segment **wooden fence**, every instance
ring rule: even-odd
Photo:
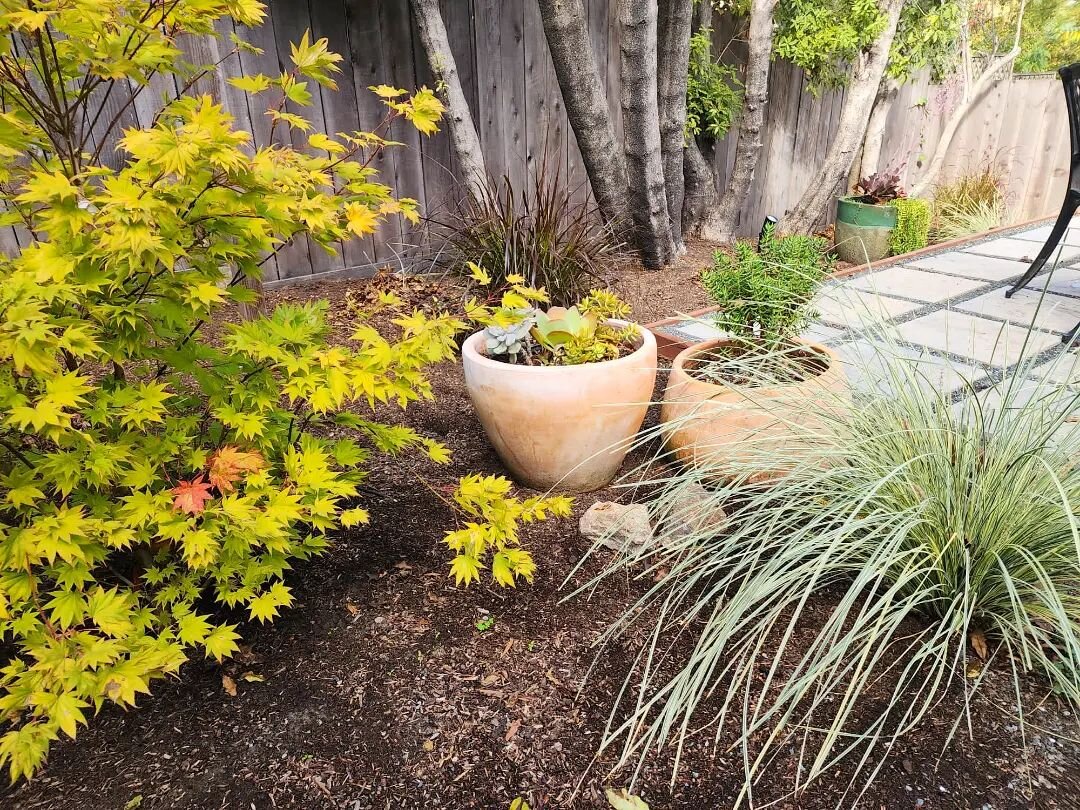
[[[535,0],[441,0],[450,41],[490,171],[525,189],[544,161],[557,165],[566,182],[584,196],[587,185],[575,139],[568,125]],[[214,94],[261,145],[269,138],[269,122],[261,109],[225,81],[231,76],[278,72],[288,64],[289,45],[310,28],[315,37],[328,37],[330,48],[346,56],[337,92],[320,91],[308,112],[317,127],[333,132],[373,129],[382,119],[382,104],[367,87],[383,83],[408,88],[433,83],[408,0],[269,0],[270,16],[257,30],[237,26],[235,32],[264,52],[230,56],[215,73],[200,80],[192,90]],[[1055,75],[1002,81],[966,119],[950,150],[946,173],[973,167],[983,160],[993,160],[1008,180],[1013,217],[1027,219],[1054,213],[1064,192],[1069,140],[1060,85]],[[772,72],[763,156],[741,218],[741,231],[755,234],[765,214],[781,216],[797,201],[828,148],[841,112],[843,90],[812,95],[799,68],[780,62]],[[270,281],[346,272],[367,273],[376,267],[414,265],[431,252],[423,231],[394,220],[368,238],[344,243],[335,256],[306,241],[286,247],[266,269]],[[398,195],[416,198],[427,213],[442,211],[459,190],[446,133],[423,138],[406,126],[396,126],[391,135],[405,145],[384,151],[376,167]],[[883,146],[883,163],[901,169],[908,183],[918,178],[940,135],[949,94],[924,80],[905,86],[891,112]],[[607,98],[619,132],[619,34],[615,0],[585,0],[596,59],[605,80]],[[121,119],[125,126],[148,124],[161,96],[176,92],[170,82],[160,82],[138,98]],[[215,63],[232,49],[224,35],[220,43],[192,42],[187,47],[196,64]],[[734,157],[734,136],[716,146],[714,157],[722,189]],[[740,60],[742,45],[716,31],[726,59]],[[27,235],[3,228],[0,249],[17,250]],[[123,105],[122,92],[107,100],[105,122]]]

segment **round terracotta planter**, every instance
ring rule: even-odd
[[[777,453],[777,458],[791,457],[807,449],[796,437],[803,427],[813,427],[821,406],[834,407],[847,401],[849,388],[839,358],[832,350],[820,344],[800,340],[796,341],[825,365],[819,373],[799,382],[777,386],[740,388],[712,383],[694,377],[687,369],[702,355],[734,341],[718,339],[695,344],[682,351],[673,362],[661,412],[662,423],[681,423],[667,435],[668,445],[682,463],[715,467],[722,475],[725,465],[737,469],[740,461],[759,464],[764,450]],[[779,464],[775,470],[762,472],[760,478],[767,479],[784,473]]]
[[[652,399],[657,369],[657,346],[651,331],[641,328],[638,348],[630,354],[614,360],[570,366],[524,366],[495,361],[484,355],[482,331],[470,336],[462,346],[462,359],[467,389],[480,422],[503,463],[517,481],[533,489],[588,493],[611,482],[628,451],[630,441],[639,429]]]

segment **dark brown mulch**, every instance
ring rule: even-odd
[[[713,253],[721,246],[699,239],[687,240],[686,251],[673,264],[660,270],[646,270],[636,261],[625,262],[608,280],[612,287],[632,306],[635,318],[643,324],[699,310],[714,305],[699,281],[701,271],[712,264]]]
[[[630,649],[614,648],[597,659],[592,644],[603,627],[624,610],[641,586],[626,582],[568,602],[559,586],[586,550],[573,521],[530,526],[527,541],[540,567],[535,585],[504,591],[487,586],[458,590],[447,578],[448,555],[439,542],[451,519],[442,497],[464,471],[502,472],[473,415],[457,367],[447,366],[434,375],[437,402],[410,407],[406,422],[448,443],[455,453],[453,465],[442,468],[414,458],[379,460],[372,474],[371,527],[338,536],[334,550],[291,573],[298,603],[272,626],[244,625],[245,652],[224,666],[193,660],[176,680],[161,683],[131,712],[107,706],[75,742],[57,743],[46,768],[34,781],[0,793],[0,806],[14,808],[396,808],[501,808],[522,794],[535,808],[606,808],[602,788],[629,784],[629,773],[608,774],[611,756],[594,763],[608,710],[632,660]],[[990,678],[989,689],[973,703],[973,739],[963,729],[944,756],[940,753],[959,704],[948,705],[892,751],[860,808],[1075,808],[1078,793],[1076,723],[1036,682],[1030,692],[1043,700],[1028,716],[1026,745],[1006,707],[1009,695],[1003,679]],[[649,757],[635,789],[655,808],[710,810],[729,806],[740,783],[741,761],[705,734],[693,739],[674,787],[670,785],[671,751]],[[776,807],[829,810],[839,807],[846,773],[841,769]],[[760,786],[760,800],[783,797],[799,764],[792,750]],[[367,288],[354,281],[309,292],[331,297],[339,333],[348,328],[341,304],[347,291]],[[611,490],[577,498],[577,515],[596,500],[620,497]],[[237,685],[235,698],[222,687],[225,674]],[[308,291],[293,289],[270,298],[301,297]],[[491,617],[490,629],[479,630],[476,623]],[[409,292],[422,300],[430,289]]]

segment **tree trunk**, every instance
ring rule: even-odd
[[[488,177],[480,141],[468,104],[463,92],[455,60],[450,47],[438,0],[411,0],[421,38],[433,75],[445,88],[448,110],[448,126],[451,145],[459,179],[465,184],[470,196],[475,197],[485,186]]]
[[[912,191],[912,196],[923,195],[934,185],[945,161],[951,142],[968,111],[988,92],[997,78],[998,74],[1007,69],[1011,70],[1013,62],[1020,56],[1023,19],[1027,0],[1021,0],[1018,10],[1015,34],[1012,47],[1008,52],[991,59],[977,80],[973,80],[974,61],[972,55],[968,20],[964,22],[961,30],[962,64],[964,90],[961,102],[951,115],[944,128],[926,173]]]
[[[1010,67],[1020,53],[1019,46],[1014,48],[993,61],[980,75],[963,100],[951,114],[945,126],[925,174],[911,190],[911,196],[920,196],[926,194],[935,184],[943,166],[952,140],[970,109],[982,99],[993,86],[999,73]]]
[[[728,242],[734,239],[739,226],[739,216],[744,208],[762,148],[762,130],[764,125],[773,39],[773,16],[778,0],[751,0],[746,75],[734,165],[725,191],[718,205],[708,212],[701,228],[702,235],[709,240]]]
[[[667,206],[660,132],[657,87],[657,0],[619,0],[621,47],[620,75],[621,79],[624,140],[627,170],[629,207],[636,233],[634,241],[638,248],[644,265],[651,270],[662,267],[671,262],[673,248]]]
[[[694,0],[658,0],[658,98],[661,145],[669,224],[674,249],[678,253],[683,252],[682,219],[684,192],[684,154],[686,134],[686,99],[690,33],[694,7]]]
[[[846,178],[865,136],[872,106],[884,73],[899,19],[905,0],[882,0],[880,6],[886,17],[886,24],[867,54],[861,55],[847,90],[836,135],[827,153],[821,168],[811,180],[806,191],[794,208],[781,223],[781,231],[809,233],[825,215],[828,208],[835,200],[838,189]]]
[[[707,213],[715,207],[717,200],[715,177],[710,162],[695,140],[691,139],[684,151],[684,197],[682,227],[685,233],[691,234],[699,232]]]
[[[692,31],[695,32],[712,27],[713,7],[711,2],[702,2],[702,0],[696,0],[691,4],[693,5],[692,18]]]
[[[716,182],[710,157],[696,139],[688,136],[684,156],[684,193],[681,230],[684,234],[697,234],[701,228],[707,212],[715,206],[717,201]],[[713,3],[698,1],[693,3],[691,27],[692,34],[712,27]]]
[[[602,216],[620,230],[627,222],[627,173],[621,150],[618,148],[606,98],[597,68],[590,40],[582,0],[538,0],[546,37],[561,91],[568,119],[576,138],[590,184]]]
[[[863,143],[859,173],[860,178],[866,177],[880,171],[881,150],[888,116],[899,90],[899,83],[894,79],[885,76],[881,81],[868,122],[866,134]]]

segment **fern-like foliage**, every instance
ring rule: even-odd
[[[931,207],[928,200],[914,198],[898,198],[890,204],[897,209],[897,223],[890,236],[890,250],[893,255],[901,255],[928,246],[931,220]]]

